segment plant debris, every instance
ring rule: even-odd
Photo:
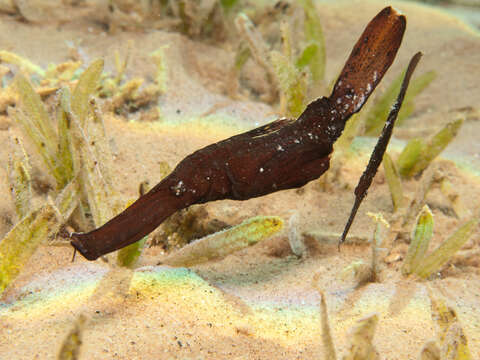
[[[260,241],[271,236],[283,228],[283,221],[280,217],[266,216],[259,216],[247,220],[238,225],[226,230],[218,232],[195,241],[185,246],[176,252],[171,254],[161,261],[161,264],[176,266],[190,266],[216,259],[221,259],[229,254],[255,244]]]

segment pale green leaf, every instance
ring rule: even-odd
[[[83,88],[87,88],[90,90],[75,89],[72,101],[71,108],[83,109],[83,105],[79,103],[85,100],[86,110],[82,110],[86,116],[82,126],[76,112],[68,110],[68,104],[65,103],[67,117],[71,123],[71,140],[75,155],[73,160],[75,172],[79,174],[79,180],[83,195],[87,200],[96,227],[102,225],[116,214],[121,209],[118,193],[114,190],[111,172],[111,166],[112,158],[105,132],[103,120],[94,100],[87,93],[96,87],[92,85],[82,84],[82,78],[77,85]],[[97,83],[101,68],[102,62],[97,62],[89,67],[90,74],[84,78],[93,83]],[[79,94],[75,100],[75,93]]]
[[[313,52],[311,58],[308,63],[309,68],[312,75],[312,79],[316,83],[324,80],[325,74],[326,58],[325,41],[319,15],[314,3],[313,0],[301,0],[300,3],[304,9],[305,15],[304,31],[307,44],[316,44],[316,51]]]
[[[61,225],[66,222],[77,205],[78,195],[76,184],[73,182],[66,186],[64,190],[59,194],[55,200],[55,204],[49,199],[47,203],[40,208],[32,210],[15,225],[0,242],[0,294],[10,284],[19,273],[28,260],[42,243],[46,243],[47,239],[57,233]]]
[[[131,268],[134,266],[140,256],[148,237],[145,237],[140,240],[118,250],[117,255],[117,263],[119,266]],[[144,195],[149,189],[149,184],[143,181],[140,185],[140,196]],[[127,207],[134,203],[133,199],[127,203]]]
[[[430,241],[433,235],[433,215],[426,204],[418,215],[417,219],[411,238],[411,242],[409,246],[407,254],[403,264],[402,271],[404,274],[408,275],[416,271],[420,264],[424,261],[425,255],[428,249]]]
[[[96,91],[99,85],[99,80],[103,70],[104,62],[101,58],[92,63],[81,75],[73,93],[71,105],[73,111],[82,127],[86,121],[89,110],[89,102],[90,98]]]
[[[412,176],[413,172],[412,170],[420,158],[422,153],[425,149],[426,145],[422,139],[418,138],[414,138],[409,141],[402,151],[397,161],[396,166],[401,177],[407,178]]]
[[[298,117],[305,108],[306,86],[306,79],[295,67],[290,60],[283,54],[276,51],[272,51],[270,57],[275,75],[278,81],[281,92],[281,100],[284,104],[285,110],[285,116],[290,117]]]
[[[168,68],[167,63],[167,59],[166,52],[167,46],[163,46],[158,49],[150,54],[153,61],[156,66],[156,70],[155,81],[159,91],[164,94],[167,90]]]
[[[35,145],[50,172],[59,183],[61,178],[61,173],[57,167],[56,161],[57,139],[57,135],[50,119],[40,97],[35,91],[27,79],[20,74],[16,78],[15,82],[19,94],[21,105],[21,111],[16,109],[11,111],[12,116],[22,127],[25,133]]]
[[[117,264],[120,266],[128,267],[130,268],[134,266],[140,256],[146,242],[147,238],[146,236],[140,240],[129,245],[119,250],[117,254]]]
[[[459,130],[463,123],[463,119],[460,119],[449,123],[437,133],[434,136],[427,144],[422,151],[418,160],[414,165],[409,173],[411,177],[421,172],[444,150],[456,136]]]
[[[347,121],[344,129],[341,135],[334,144],[334,151],[332,155],[331,162],[331,168],[335,168],[336,164],[342,164],[347,155],[349,154],[351,146],[360,129],[362,125],[363,117],[358,113],[356,113]]]
[[[32,190],[30,172],[30,165],[28,157],[19,139],[15,139],[17,145],[14,150],[12,155],[9,160],[8,167],[8,177],[17,215],[21,219],[29,212],[31,208]]]
[[[55,143],[56,135],[54,128],[40,97],[35,91],[29,81],[22,75],[18,74],[15,80],[16,86],[19,94],[22,107],[26,115],[32,118],[32,122],[45,139],[53,141],[53,144],[47,143],[46,146],[54,147]]]
[[[474,219],[469,221],[462,226],[452,235],[446,240],[434,251],[424,259],[421,263],[414,271],[422,278],[427,278],[436,271],[439,271],[442,266],[446,264],[449,260],[468,240],[478,226],[478,219]]]
[[[56,180],[57,184],[62,183],[63,176],[61,170],[58,166],[56,156],[56,134],[54,139],[47,139],[39,130],[37,126],[33,123],[33,118],[25,114],[21,109],[9,108],[8,114],[20,125],[26,135],[36,147],[46,166],[49,172]]]
[[[37,65],[33,64],[31,61],[16,54],[5,50],[0,50],[0,62],[8,63],[17,66],[23,70],[29,73],[35,73],[41,77],[45,77],[45,72],[42,68]]]
[[[315,56],[318,51],[318,44],[314,43],[310,43],[305,47],[296,61],[295,66],[300,70],[304,69],[307,66],[312,62]]]
[[[233,9],[239,2],[239,0],[220,0],[220,3],[223,8],[227,13]]]
[[[0,294],[10,284],[19,273],[25,264],[37,249],[42,242],[45,242],[48,237],[58,231],[60,223],[57,217],[57,211],[52,203],[49,202],[40,208],[32,211],[28,214],[8,232],[6,236],[0,241]]]
[[[61,105],[57,111],[58,146],[56,160],[57,158],[58,167],[61,168],[61,176],[62,174],[61,182],[57,185],[60,190],[69,182],[73,179],[74,175],[73,157],[71,139],[71,126],[68,114],[67,115],[66,109],[70,109],[70,94],[67,87],[61,90],[60,97]]]
[[[390,156],[385,152],[383,159],[383,164],[385,175],[386,180],[389,187],[390,192],[394,209],[396,211],[403,206],[403,192],[401,180],[398,172]]]
[[[173,253],[163,260],[162,263],[173,266],[190,266],[208,261],[214,259],[219,259],[246,247],[251,246],[264,239],[269,237],[283,228],[283,219],[273,216],[257,216],[249,219],[234,227],[218,232],[195,241],[185,246],[177,252]]]
[[[405,119],[409,117],[413,112],[415,108],[414,101],[415,97],[419,95],[432,82],[437,76],[436,71],[429,71],[422,74],[412,80],[405,95],[404,101],[402,107],[399,112],[397,120],[397,125],[401,125]]]
[[[62,217],[65,223],[68,220],[77,206],[79,198],[79,191],[77,181],[73,180],[69,183],[68,183],[56,198],[55,201],[55,206],[58,210]]]
[[[240,47],[237,52],[235,56],[234,65],[234,71],[239,72],[243,67],[247,61],[251,56],[251,52],[249,47]]]

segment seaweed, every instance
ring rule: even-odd
[[[12,195],[15,205],[16,212],[19,219],[23,218],[28,212],[31,207],[32,193],[32,182],[30,172],[31,168],[28,156],[25,151],[21,142],[18,138],[15,138],[16,147],[9,159],[8,168],[8,178],[10,185]]]
[[[70,98],[69,92],[66,88],[59,91],[59,106],[57,110],[57,127],[58,141],[56,159],[56,164],[64,175],[60,178],[61,182],[57,184],[57,188],[63,188],[67,182],[74,178],[75,174],[74,167],[74,158],[72,140],[72,136],[70,132],[70,120],[66,110],[69,106]]]
[[[271,236],[283,228],[283,219],[273,216],[258,216],[246,220],[240,224],[229,229],[218,232],[193,242],[185,246],[176,252],[169,255],[161,261],[161,264],[173,266],[190,266],[209,261],[213,259],[221,259],[234,252],[253,245],[262,240]]]
[[[3,292],[5,289],[18,274],[26,262],[51,232],[52,227],[60,222],[56,218],[57,214],[52,203],[50,202],[39,209],[32,211],[20,220],[0,242],[0,292]]]
[[[461,219],[465,219],[471,216],[471,212],[466,208],[462,200],[460,195],[453,185],[449,179],[443,178],[440,183],[440,189],[443,195],[447,198],[450,203],[453,210],[457,218]]]
[[[20,272],[28,260],[42,243],[47,239],[57,233],[61,226],[70,216],[77,204],[77,198],[76,185],[73,181],[58,195],[54,202],[50,199],[43,205],[28,212],[5,236],[0,242],[0,294],[11,283]]]
[[[466,242],[474,232],[479,222],[476,218],[470,220],[466,222],[461,226],[448,238],[444,241],[433,251],[429,255],[427,252],[430,240],[433,235],[433,216],[428,206],[424,207],[417,217],[417,221],[412,234],[412,238],[402,270],[405,275],[414,273],[420,277],[426,279],[431,276],[434,272],[439,271]]]
[[[232,77],[239,74],[242,66],[250,55],[265,71],[267,79],[271,86],[271,92],[268,100],[273,103],[277,98],[277,92],[279,92],[280,104],[280,113],[288,117],[296,117],[305,109],[310,84],[314,87],[324,82],[325,72],[325,47],[323,33],[317,11],[311,0],[304,0],[299,3],[304,15],[303,26],[304,24],[303,41],[298,41],[293,35],[288,21],[281,21],[280,30],[282,37],[282,52],[275,50],[270,51],[268,46],[261,33],[245,13],[239,13],[236,18],[237,28],[248,48],[241,44],[238,50],[234,65],[231,71]],[[230,90],[230,94],[236,94],[236,88]]]
[[[398,209],[395,218],[394,230],[389,240],[390,245],[401,234],[408,237],[408,231],[403,230],[408,228],[412,225],[413,229],[416,225],[414,225],[415,218],[422,210],[426,202],[426,195],[433,189],[434,185],[441,183],[445,180],[445,175],[442,169],[444,163],[440,162],[435,162],[425,170],[421,175],[420,179],[416,185],[416,189],[414,194],[410,201],[404,206]],[[469,213],[466,211],[461,219],[469,218]],[[462,204],[459,198],[455,201],[460,205]]]
[[[103,70],[104,62],[102,59],[98,59],[91,64],[82,74],[72,94],[71,110],[75,115],[78,120],[80,126],[84,128],[90,109],[89,102],[90,98],[98,88],[99,84],[99,80]]]
[[[301,234],[299,234],[299,216],[297,212],[293,213],[288,220],[288,241],[291,249],[294,255],[301,257],[305,256],[307,249]]]
[[[221,5],[225,11],[227,13],[233,10],[239,4],[240,0],[219,0]]]
[[[280,91],[280,112],[288,117],[298,117],[305,108],[305,101],[307,86],[305,75],[300,72],[295,66],[291,47],[291,37],[290,30],[287,23],[282,23],[281,27],[283,43],[283,54],[277,51],[270,52],[270,61],[274,70]]]
[[[357,321],[357,323],[351,330],[349,337],[350,343],[348,353],[343,358],[343,360],[369,360],[380,359],[373,344],[373,339],[378,321],[378,314],[371,314]]]
[[[394,212],[403,207],[404,203],[403,191],[402,186],[401,180],[399,174],[395,165],[388,153],[385,153],[383,159],[383,165],[385,176],[390,192],[393,204]]]
[[[344,360],[366,360],[379,359],[378,354],[373,344],[373,339],[379,318],[378,314],[374,313],[357,320],[355,326],[350,329],[348,336],[348,349],[346,353],[342,358]],[[319,274],[315,274],[313,278],[313,286],[320,295],[320,316],[322,336],[322,341],[324,349],[323,359],[336,360],[337,358],[329,323],[328,316],[328,310],[326,304],[324,292],[317,286]]]
[[[62,185],[68,182],[61,164],[57,163],[58,140],[56,132],[39,95],[34,90],[30,83],[23,75],[18,74],[15,81],[21,104],[21,109],[12,109],[8,112],[16,121],[22,127],[23,131],[35,145],[39,154],[41,155],[51,175],[55,178],[57,185],[57,189],[61,189]]]
[[[166,92],[166,82],[167,69],[165,55],[165,49],[169,46],[163,46],[149,54],[151,59],[154,64],[156,69],[153,83],[146,85],[143,78],[137,77],[127,80],[125,78],[125,73],[131,57],[133,43],[129,41],[124,58],[122,59],[118,51],[115,52],[115,64],[116,74],[103,74],[100,80],[100,85],[98,95],[103,98],[110,98],[109,109],[117,114],[128,113],[136,111],[143,107],[148,111],[153,111],[149,106],[155,103],[160,95]]]
[[[156,67],[156,74],[153,83],[144,85],[144,78],[126,79],[126,70],[130,61],[133,44],[129,41],[124,58],[120,56],[119,52],[115,50],[115,73],[102,73],[99,82],[95,86],[94,93],[103,98],[110,98],[110,102],[104,108],[118,113],[125,112],[131,112],[143,108],[148,112],[159,112],[156,108],[150,110],[150,105],[156,103],[159,95],[166,91],[166,69],[164,51],[165,45],[152,53],[151,58]],[[33,83],[32,89],[43,98],[53,94],[63,87],[73,87],[83,72],[81,61],[69,61],[58,64],[49,64],[46,70],[24,58],[16,54],[5,51],[0,51],[0,62],[4,62],[18,67]],[[17,94],[11,90],[11,86],[1,86],[0,91],[0,112],[5,112],[8,106],[17,103]],[[81,89],[83,86],[74,86],[79,91],[84,91],[91,93],[90,89]],[[17,88],[24,86],[22,80],[18,80]],[[97,68],[103,71],[103,65],[97,64]],[[84,75],[84,82],[89,83]],[[89,71],[95,71],[91,66]],[[158,116],[144,116],[158,118]],[[7,73],[10,68],[6,68]],[[33,96],[28,91],[29,96]]]
[[[150,53],[150,56],[156,67],[155,79],[155,83],[160,93],[165,93],[167,90],[167,78],[168,66],[166,56],[166,51],[169,45],[165,45]]]
[[[129,268],[133,268],[140,256],[148,238],[149,237],[145,237],[137,242],[129,245],[119,250],[117,254],[117,265]],[[148,191],[148,186],[149,186],[148,182],[142,182],[139,187],[140,196],[144,194]],[[127,205],[127,207],[133,203],[131,200]]]
[[[103,67],[103,60],[98,60],[93,63],[81,76],[71,97],[67,88],[63,90],[61,105],[61,110],[67,119],[73,157],[73,165],[74,173],[77,174],[82,196],[82,203],[87,204],[95,225],[103,222],[121,208],[119,196],[114,188],[111,174],[112,158],[101,115],[96,103],[91,97],[97,88]]]
[[[354,261],[352,262],[341,271],[340,276],[344,279],[353,275],[353,279],[357,288],[363,286],[368,283],[378,281],[379,277],[379,267],[378,260],[379,256],[378,254],[381,249],[381,245],[383,241],[383,235],[384,231],[383,228],[389,228],[390,224],[385,219],[381,213],[372,213],[368,212],[367,214],[375,224],[375,228],[373,232],[372,237],[370,240],[371,246],[371,257],[370,264],[368,264],[362,260]]]
[[[458,119],[447,124],[431,138],[428,142],[424,143],[421,139],[415,139],[411,140],[412,144],[409,142],[400,155],[397,164],[401,177],[409,178],[417,175],[426,169],[429,165],[450,143],[455,138],[463,123],[463,119]]]
[[[431,304],[431,316],[436,328],[436,339],[426,342],[420,352],[420,360],[437,360],[444,359],[467,360],[472,359],[468,345],[468,340],[454,309],[446,304],[444,300],[435,295],[430,287],[427,287],[428,294]],[[357,320],[356,325],[350,329],[346,354],[341,358],[344,360],[364,360],[379,359],[380,357],[373,344],[373,340],[377,324],[379,320],[378,314],[374,313]],[[324,353],[322,358],[330,360],[335,360],[337,357],[328,318],[328,311],[325,299],[325,295],[318,285],[319,274],[318,273],[313,276],[312,284],[320,296],[320,316],[322,339]]]
[[[277,76],[272,69],[268,47],[262,37],[262,34],[258,31],[253,23],[245,13],[239,13],[235,18],[235,24],[239,34],[248,46],[250,54],[257,64],[261,66],[264,70],[268,81],[272,88],[269,97],[271,102],[276,99],[276,88],[278,87]],[[243,61],[239,62],[237,58],[235,66],[237,67],[241,66]]]
[[[80,349],[81,351],[83,333],[87,320],[86,315],[80,314],[75,321],[72,328],[67,335],[63,341],[61,347],[57,356],[57,360],[78,360],[80,357]]]
[[[407,236],[406,231],[402,230],[412,226],[414,229],[418,221],[413,225],[415,218],[422,210],[425,204],[427,194],[432,190],[435,185],[440,184],[440,188],[448,186],[442,184],[445,182],[449,182],[443,170],[444,162],[435,162],[425,170],[421,175],[421,177],[416,186],[416,190],[412,198],[406,206],[401,207],[397,212],[394,226],[395,230],[390,240],[393,241],[399,234],[403,234]],[[463,220],[471,218],[471,213],[465,209],[461,200],[456,192],[452,190],[442,190],[452,205],[452,210],[455,214],[459,213],[461,216],[456,215],[459,219]]]
[[[424,258],[420,266],[417,267],[415,272],[422,278],[427,278],[436,271],[440,270],[441,267],[446,264],[455,253],[466,243],[477,227],[479,222],[478,219],[473,219],[463,224],[460,228],[459,228],[435,250]]]
[[[378,280],[378,275],[379,271],[378,266],[378,252],[383,241],[382,236],[382,227],[390,228],[390,226],[381,213],[376,214],[372,213],[367,213],[372,219],[376,224],[376,226],[373,234],[371,247],[372,251],[371,260],[371,277],[368,281],[374,282]]]
[[[370,136],[378,136],[383,126],[383,120],[390,111],[390,107],[394,100],[396,95],[400,89],[401,83],[406,71],[405,70],[395,78],[382,96],[376,98],[372,107],[366,116],[365,123],[365,135]],[[398,123],[400,124],[414,112],[414,100],[436,77],[436,71],[429,71],[413,79],[405,96],[404,105],[398,115]]]
[[[78,77],[81,72],[82,61],[68,61],[58,64],[49,64],[46,69],[39,66],[24,58],[17,54],[6,51],[0,51],[0,61],[18,67],[23,75],[29,78],[35,84],[35,92],[44,97],[54,94],[61,86],[72,84]]]
[[[239,78],[242,69],[248,60],[251,56],[250,48],[243,43],[241,43],[238,47],[235,54],[233,66],[231,68],[229,72],[229,85],[227,91],[229,96],[234,99],[238,98]]]
[[[433,235],[433,215],[427,205],[425,205],[420,213],[418,214],[416,224],[413,231],[409,248],[402,267],[402,272],[406,275],[414,273],[423,261],[429,246],[430,240]]]
[[[301,55],[296,59],[296,67],[301,70],[306,66],[308,66],[312,77],[313,83],[317,84],[324,81],[325,76],[326,58],[325,41],[320,19],[318,15],[318,12],[312,0],[301,0],[300,3],[304,10],[305,19],[304,22],[304,30],[306,46],[300,51]]]
[[[33,63],[29,60],[19,55],[5,50],[0,50],[0,62],[7,63],[18,66],[22,70],[29,74],[35,74],[41,77],[45,77],[46,73],[41,67]]]
[[[415,193],[413,198],[403,212],[402,226],[408,226],[413,223],[415,218],[424,206],[426,200],[426,196],[441,176],[440,165],[435,163],[427,169],[421,176],[420,180],[417,185]]]
[[[423,140],[419,138],[413,138],[406,144],[399,156],[396,162],[396,166],[400,176],[405,177],[411,171],[420,157],[425,148],[425,144]]]
[[[359,132],[361,128],[362,124],[362,115],[357,113],[353,115],[346,125],[344,130],[339,138],[334,145],[335,150],[332,157],[332,168],[335,169],[340,168],[346,161],[351,153],[350,149],[353,141]]]
[[[121,201],[113,185],[111,170],[112,166],[110,149],[106,136],[102,116],[95,102],[91,97],[97,91],[103,68],[103,60],[97,60],[80,76],[72,95],[67,88],[62,88],[59,94],[59,105],[57,111],[57,129],[55,129],[39,95],[35,91],[29,81],[19,74],[15,80],[18,90],[21,104],[19,108],[10,110],[11,114],[21,126],[26,136],[34,143],[48,170],[56,181],[57,192],[64,192],[68,185],[71,194],[79,197],[79,205],[83,226],[88,226],[85,220],[90,213],[96,225],[102,224],[122,208]],[[22,162],[14,161],[11,166],[17,173],[13,186],[16,192],[16,201],[20,207],[21,200],[19,187],[26,187],[27,168]],[[69,202],[77,204],[76,199],[70,198]],[[68,204],[59,206],[69,208]]]
[[[433,358],[443,359],[464,360],[471,360],[472,358],[468,345],[468,341],[463,329],[454,309],[446,304],[444,300],[436,296],[430,288],[428,292],[431,303],[431,311],[432,319],[436,326],[436,344],[439,346],[430,346],[431,350],[427,351],[432,354]]]
[[[82,61],[68,61],[63,63],[57,64],[49,64],[45,73],[45,77],[41,82],[46,84],[46,86],[58,86],[63,83],[67,83],[76,79],[81,71]]]
[[[0,114],[6,113],[8,107],[14,105],[18,101],[18,97],[13,85],[7,81],[7,76],[10,72],[9,67],[0,64]]]
[[[352,262],[342,269],[339,275],[339,279],[345,280],[349,279],[353,280],[353,285],[355,288],[359,288],[370,282],[372,282],[373,276],[371,264],[367,264],[364,260],[357,260]]]
[[[227,34],[227,29],[226,22],[238,2],[230,0],[226,1],[207,1],[182,0],[168,3],[171,12],[179,23],[177,27],[179,31],[193,39],[203,38],[212,38],[218,41],[226,38]]]
[[[420,360],[441,360],[440,354],[440,350],[437,345],[435,341],[431,340],[426,343],[423,347],[421,351],[420,358]]]
[[[97,80],[101,73],[103,66],[103,61],[97,61],[81,75],[73,94],[72,109],[69,108],[70,104],[69,93],[65,87],[62,91],[60,101],[60,107],[57,117],[58,122],[56,130],[40,97],[27,79],[20,74],[16,78],[15,82],[18,90],[21,106],[17,109],[11,109],[9,113],[22,128],[24,133],[36,147],[50,173],[54,178],[59,191],[74,178],[74,158],[72,154],[70,127],[73,114],[82,127],[86,124],[89,108],[89,98],[98,86]]]
[[[133,268],[138,260],[145,246],[148,237],[144,237],[144,238],[137,242],[129,245],[122,249],[118,251],[117,256],[117,265],[129,268]]]
[[[312,285],[317,291],[320,296],[320,309],[321,335],[322,342],[324,349],[324,359],[329,360],[337,360],[336,352],[332,334],[329,322],[328,314],[328,310],[325,298],[325,295],[318,285],[319,274],[317,273],[313,276]]]

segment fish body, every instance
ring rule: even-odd
[[[361,108],[391,65],[401,44],[406,25],[405,17],[388,6],[371,20],[355,45],[329,97],[322,97],[310,103],[298,119],[281,119],[260,127],[213,144],[196,151],[182,160],[172,173],[121,213],[102,226],[88,233],[72,233],[71,244],[85,257],[90,260],[128,245],[146,236],[172,214],[191,205],[224,199],[245,200],[282,190],[300,187],[320,177],[328,168],[334,142],[341,134],[348,119]]]

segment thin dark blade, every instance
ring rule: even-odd
[[[378,141],[373,151],[366,169],[362,175],[355,190],[355,201],[348,220],[340,240],[340,244],[345,241],[348,232],[352,224],[358,209],[368,190],[382,160],[388,144],[391,137],[394,125],[404,99],[406,91],[408,87],[410,79],[422,55],[419,51],[418,53],[414,55],[410,62],[401,87],[398,97],[393,105]]]

